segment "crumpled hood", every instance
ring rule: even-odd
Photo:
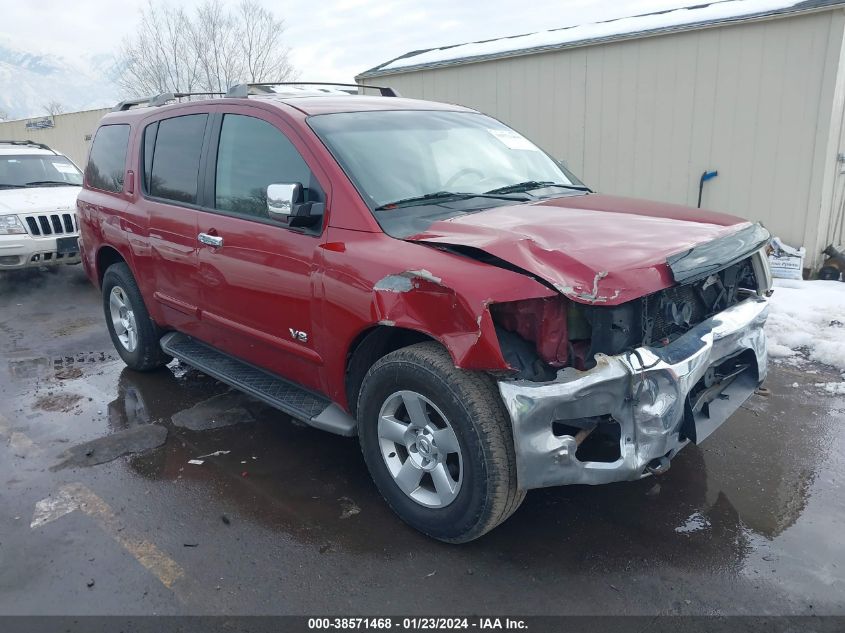
[[[0,214],[4,215],[12,213],[21,214],[56,211],[65,211],[75,209],[77,196],[82,188],[77,186],[48,186],[48,187],[9,189],[0,189]]]
[[[548,282],[570,299],[584,303],[620,304],[673,285],[673,277],[666,260],[668,256],[686,251],[693,247],[733,233],[750,224],[746,221],[733,216],[675,205],[596,194],[581,196],[573,196],[495,208],[433,223],[425,232],[406,238],[410,241],[477,249],[531,273]]]

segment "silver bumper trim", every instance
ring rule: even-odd
[[[632,352],[615,356],[597,355],[595,368],[585,371],[565,367],[552,382],[499,381],[499,390],[512,420],[519,486],[526,489],[569,484],[597,484],[636,479],[646,476],[649,462],[662,457],[672,458],[687,442],[680,433],[689,392],[704,376],[709,367],[748,350],[757,364],[734,379],[709,406],[709,415],[695,414],[697,441],[703,440],[719,426],[750,396],[766,374],[767,359],[764,326],[769,306],[764,298],[749,298],[701,323],[665,347],[659,348],[642,347]],[[577,442],[572,435],[555,436],[551,423],[610,415],[621,426],[620,458],[613,462],[580,461],[576,457]]]

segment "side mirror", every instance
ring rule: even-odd
[[[302,197],[302,188],[300,183],[292,183],[288,184],[270,184],[267,188],[267,209],[270,218],[282,222],[287,223],[293,212],[293,205]]]
[[[302,202],[303,190],[301,183],[286,183],[284,184],[270,184],[267,188],[267,210],[270,218],[293,227],[309,227],[318,224],[322,219],[325,207],[325,203],[309,202]]]

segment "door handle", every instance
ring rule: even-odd
[[[210,246],[214,248],[218,248],[222,246],[224,242],[223,237],[209,234],[205,233],[199,233],[198,237],[198,241],[203,244]]]

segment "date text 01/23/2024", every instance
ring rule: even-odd
[[[356,617],[346,618],[308,618],[308,630],[388,630],[392,629],[403,630],[519,630],[528,629],[525,620],[515,618],[481,617],[473,618],[459,617],[455,618],[441,617],[407,617],[403,618],[379,617],[372,618]]]

